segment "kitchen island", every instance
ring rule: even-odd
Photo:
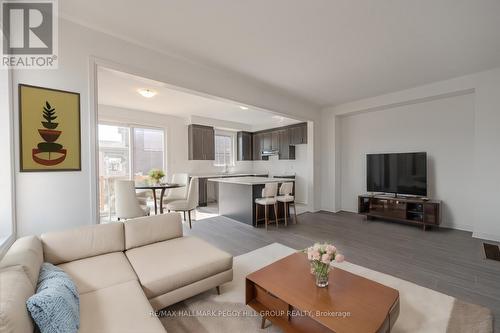
[[[201,174],[192,173],[188,176],[193,177],[198,177],[199,181],[199,189],[198,193],[199,197],[198,204],[201,208],[207,206],[209,199],[208,182],[206,181],[210,178],[218,178],[241,177],[268,177],[268,174],[260,173],[261,174],[250,172],[240,172],[238,173],[223,173]]]
[[[261,197],[262,191],[266,183],[278,183],[278,188],[284,182],[295,182],[295,179],[283,178],[255,177],[233,177],[229,178],[211,178],[207,181],[214,182],[218,183],[218,203],[219,215],[225,216],[234,220],[251,225],[256,226],[255,207],[255,199]],[[278,219],[284,218],[284,211],[283,206],[280,202],[278,209]],[[271,205],[269,209],[269,219],[274,221],[274,210]],[[263,210],[258,216],[264,217]]]

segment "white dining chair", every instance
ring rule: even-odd
[[[141,206],[146,206],[148,200],[151,195],[151,191],[149,190],[136,190],[136,196]]]
[[[286,182],[286,183],[282,183],[279,190],[279,194],[276,198],[277,202],[282,202],[284,206],[285,227],[286,225],[287,227],[287,216],[289,216],[289,211],[290,205],[293,205],[294,213],[294,222],[296,225],[297,221],[297,216],[296,212],[295,199],[293,193],[294,182]]]
[[[189,225],[190,229],[192,228],[191,215],[191,211],[195,209],[198,205],[198,193],[199,181],[197,177],[192,177],[189,183],[189,187],[187,192],[187,196],[185,199],[181,199],[172,201],[167,204],[167,209],[170,213],[170,211],[183,212],[184,214],[184,221],[185,219],[185,213],[188,212]]]
[[[255,199],[256,209],[256,226],[259,220],[258,216],[259,210],[259,206],[264,206],[264,211],[265,219],[264,217],[265,225],[265,229],[268,229],[269,220],[269,216],[268,207],[272,205],[274,208],[275,220],[276,226],[278,229],[277,210],[277,203],[276,199],[277,193],[277,183],[267,183],[262,191],[262,197]]]
[[[149,208],[146,206],[141,206],[138,199],[136,195],[135,186],[135,182],[131,180],[115,180],[115,205],[116,215],[119,221],[121,219],[126,219],[140,217],[144,216],[149,215]]]
[[[167,204],[173,201],[186,199],[188,191],[188,185],[189,177],[187,173],[174,173],[171,178],[171,183],[176,184],[183,185],[182,187],[170,189],[165,196],[162,203]]]

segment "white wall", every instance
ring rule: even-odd
[[[339,210],[336,205],[335,200],[336,184],[334,179],[336,174],[335,167],[335,126],[336,116],[331,112],[322,112],[321,117],[320,133],[321,139],[320,143],[321,159],[322,166],[321,167],[321,191],[320,208],[323,210],[335,212]]]
[[[474,128],[474,97],[472,93],[463,96],[459,96],[378,111],[344,116],[340,118],[341,182],[341,210],[357,212],[357,196],[366,192],[366,153],[426,151],[428,156],[428,196],[434,199],[443,200],[442,222],[444,226],[472,231],[473,213],[469,206],[474,199],[473,182]]]
[[[500,69],[483,73],[476,77],[475,112],[475,144],[474,148],[475,166],[475,185],[474,226],[474,236],[481,238],[500,241],[500,217],[498,213],[498,208],[500,205]]]
[[[12,80],[10,70],[0,69],[0,143],[0,156],[2,156],[2,161],[0,165],[0,257],[2,256],[2,251],[13,239],[15,231],[14,197],[13,193],[14,189],[13,168],[14,162],[12,158],[13,148],[13,118],[11,112]]]
[[[350,180],[345,174],[351,165],[342,160],[342,133],[338,125],[340,116],[359,114],[359,118],[354,117],[346,122],[353,126],[361,126],[357,119],[367,119],[380,112],[394,115],[398,121],[392,121],[391,132],[403,123],[397,111],[409,114],[409,110],[414,110],[416,114],[428,112],[428,107],[437,108],[435,114],[447,115],[450,125],[439,119],[440,125],[436,128],[431,124],[425,126],[426,131],[430,128],[429,134],[435,137],[440,130],[439,141],[448,142],[453,138],[460,140],[472,158],[472,166],[459,166],[457,170],[452,171],[456,182],[462,182],[459,176],[467,170],[473,170],[468,179],[471,194],[466,194],[473,200],[466,205],[468,213],[461,208],[452,208],[465,200],[459,196],[462,187],[456,189],[457,193],[451,193],[451,190],[442,188],[442,181],[441,170],[439,180],[435,178],[434,191],[447,205],[451,201],[453,206],[448,206],[447,221],[448,225],[459,228],[468,228],[473,231],[473,236],[493,240],[500,241],[500,218],[497,213],[497,208],[500,201],[500,173],[497,168],[500,163],[499,147],[500,143],[500,68],[491,70],[388,94],[365,99],[329,108],[322,109],[322,121],[331,120],[323,131],[331,131],[336,134],[322,134],[327,142],[322,142],[321,155],[330,154],[330,158],[325,158],[320,161],[322,173],[328,180],[321,189],[322,196],[328,195],[336,203],[340,198],[343,203],[350,202],[352,194],[348,194],[343,188]],[[416,133],[410,132],[409,139],[405,147],[379,141],[379,145],[367,148],[385,151],[407,149],[417,141]],[[440,150],[438,160],[433,162],[435,170],[449,169],[448,163],[458,157],[454,156],[442,162],[443,148],[440,142],[436,147]],[[449,110],[453,104],[446,106],[442,103],[457,103],[456,108],[468,120],[468,125]],[[377,142],[378,138],[388,141],[389,134],[384,132],[376,135],[372,134],[368,139]],[[342,208],[338,205],[331,205],[331,201],[322,204],[323,209],[335,211]],[[390,125],[377,122],[368,126],[365,121],[364,128],[379,125],[388,130]],[[457,131],[455,125],[466,131],[461,137]],[[472,108],[472,116],[464,110]],[[454,143],[451,148],[456,152],[456,147]],[[419,139],[428,141],[424,136]],[[449,184],[450,177],[446,176]],[[357,134],[363,136],[363,132]],[[340,162],[342,167],[338,168]]]
[[[91,115],[94,111],[89,91],[90,83],[90,58],[96,57],[129,69],[130,73],[210,95],[217,96],[240,103],[278,112],[293,118],[316,121],[318,116],[316,107],[276,89],[234,73],[217,70],[198,63],[160,53],[81,26],[62,19],[59,23],[59,68],[55,70],[14,70],[13,81],[16,90],[18,83],[23,83],[79,92],[81,99],[82,172],[20,173],[18,162],[19,158],[17,93],[14,95],[16,170],[16,187],[18,236],[68,228],[95,223],[96,197],[94,185],[95,162],[91,158],[95,148],[92,143]]]

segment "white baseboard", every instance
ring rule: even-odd
[[[473,232],[473,233],[472,237],[491,241],[500,242],[500,235],[491,234],[487,233],[479,232]]]
[[[320,212],[320,211],[324,212],[333,213],[337,213],[341,212],[341,210],[333,211],[335,210],[321,208],[317,211]]]
[[[465,231],[469,232],[473,232],[473,226],[471,225],[455,225],[441,224],[440,227],[452,229],[457,230]]]

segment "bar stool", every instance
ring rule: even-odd
[[[262,198],[255,199],[256,209],[256,226],[258,222],[258,216],[259,206],[264,206],[265,216],[265,225],[266,231],[269,223],[268,214],[268,206],[272,205],[274,206],[275,220],[276,226],[278,229],[277,210],[277,203],[276,199],[277,191],[277,183],[267,183],[262,191]]]
[[[294,183],[292,182],[285,182],[287,183],[282,183],[279,190],[279,194],[276,198],[277,202],[281,202],[284,204],[284,208],[285,226],[287,226],[287,215],[289,215],[289,208],[290,204],[293,204],[294,212],[294,222],[296,225],[297,221],[296,207],[295,204],[294,198],[293,194],[292,196]]]

